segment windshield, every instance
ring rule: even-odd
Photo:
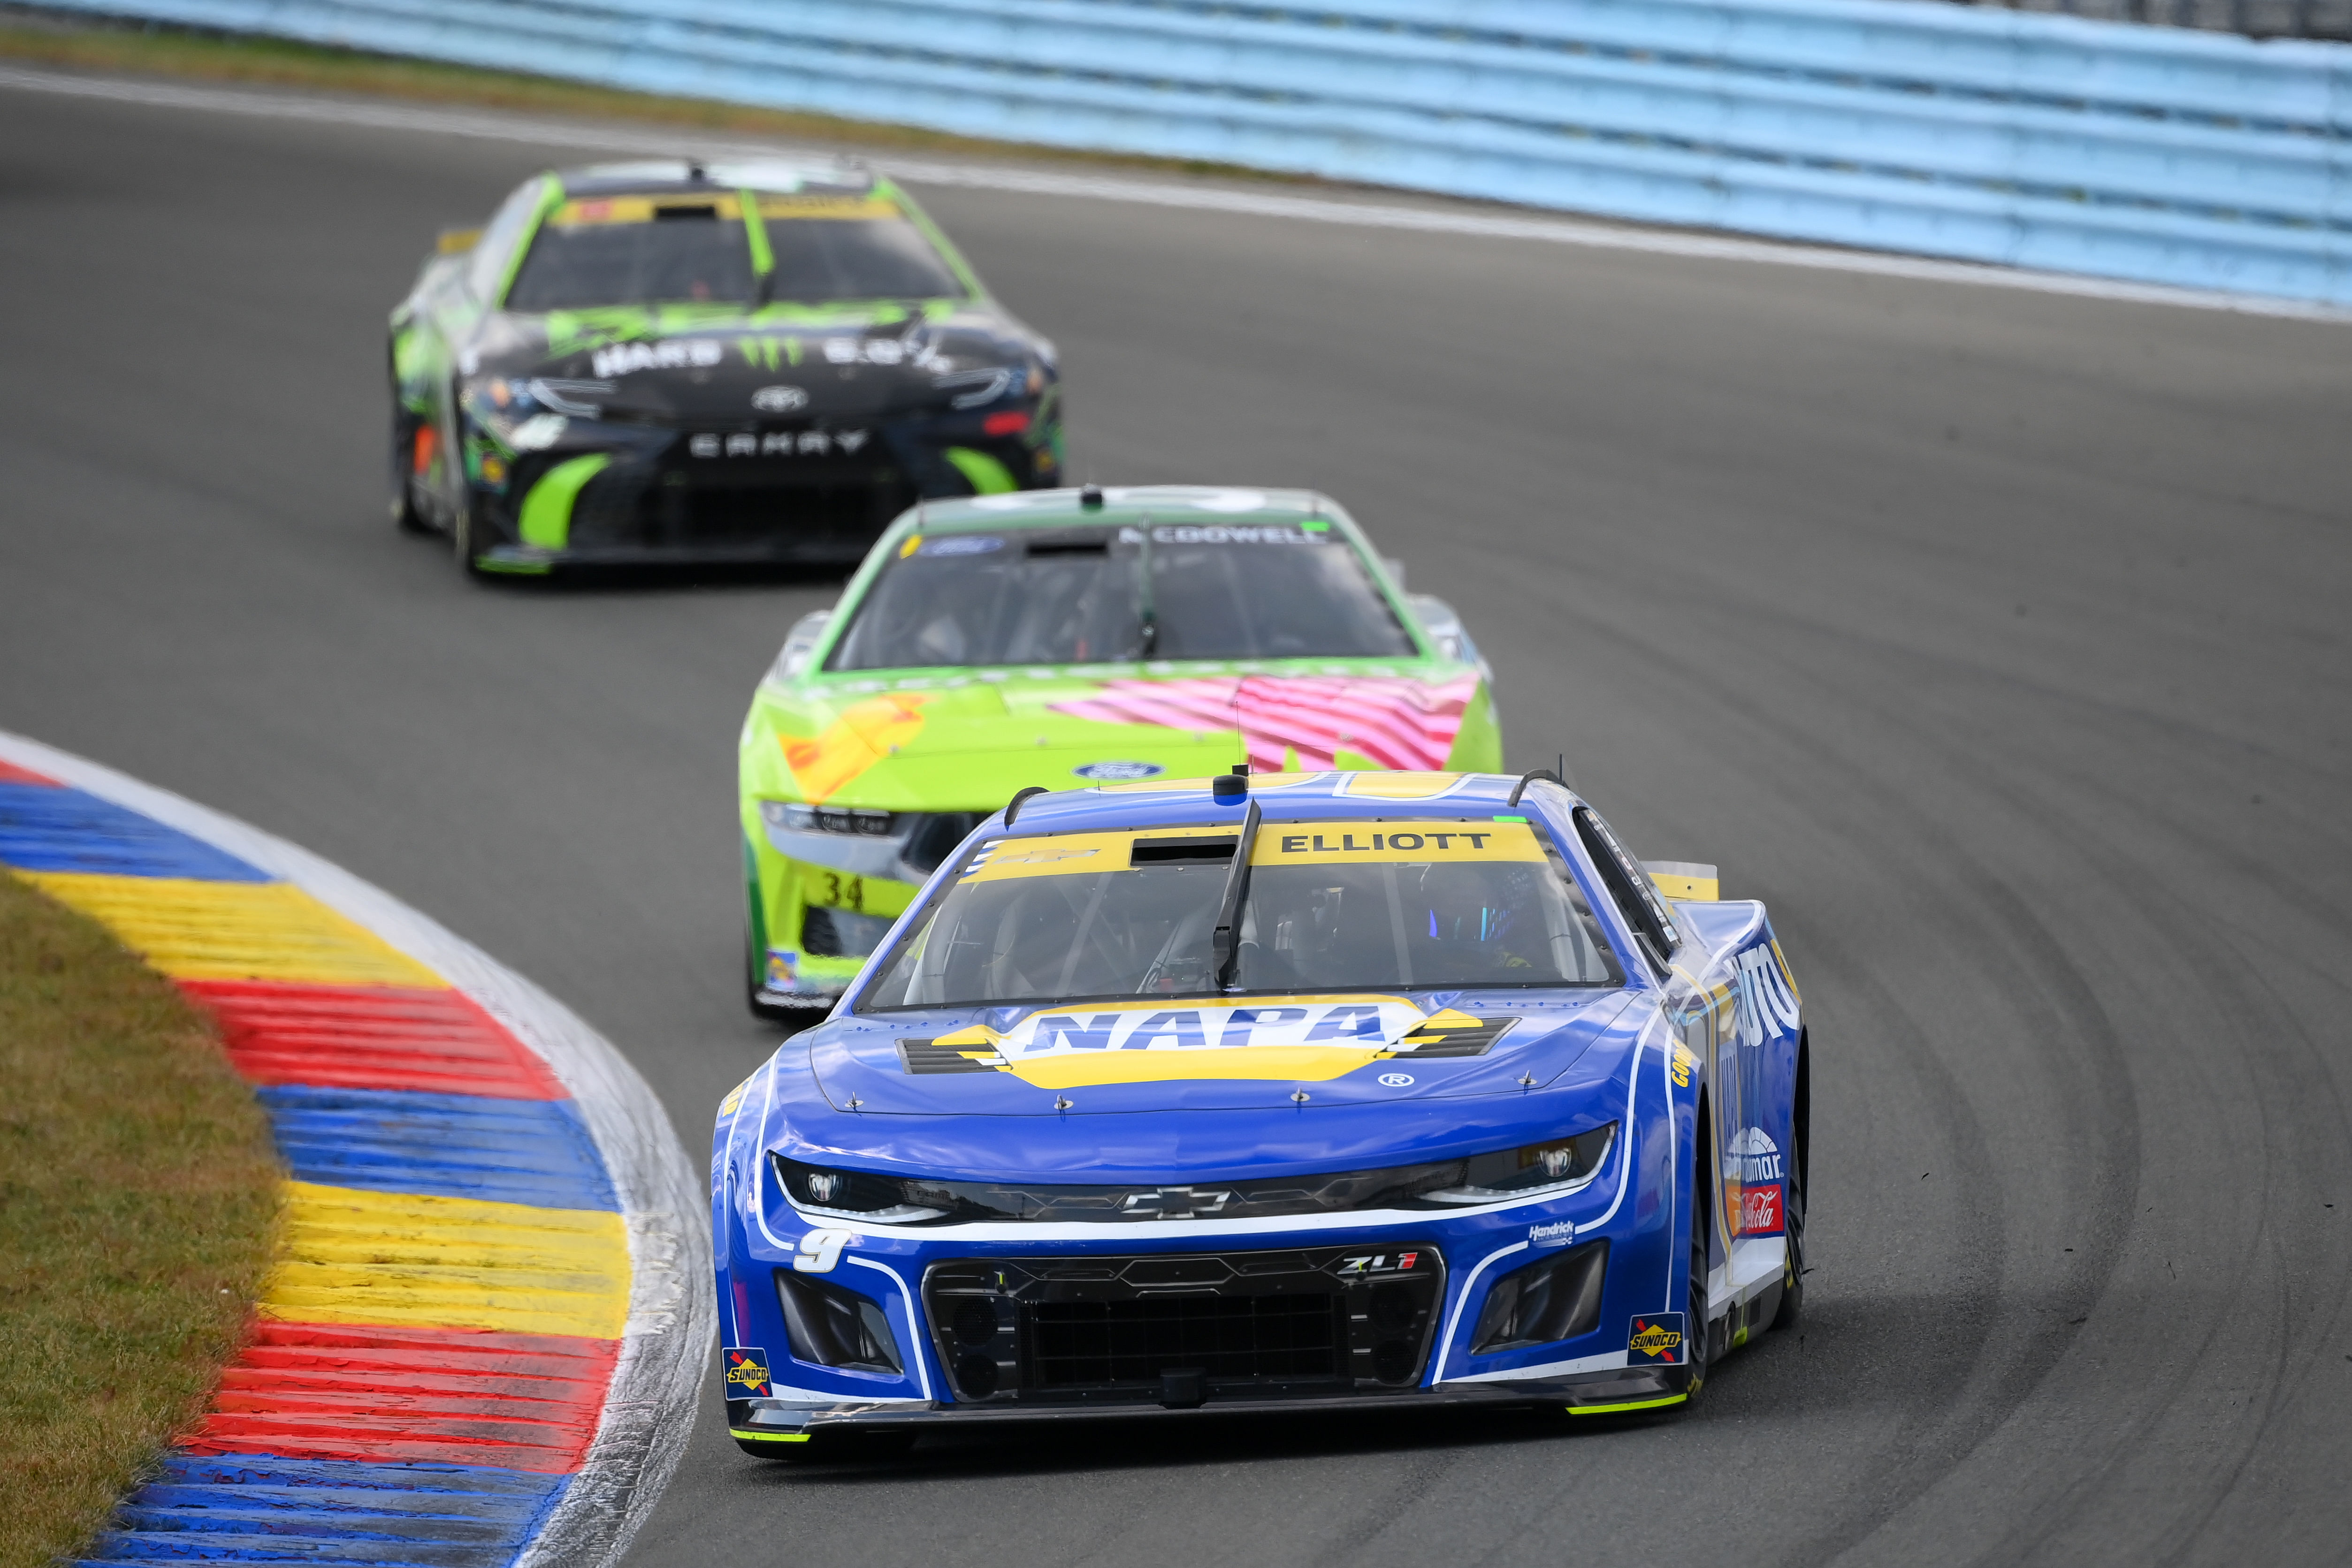
[[[1621,977],[1587,903],[1549,837],[1520,820],[1386,818],[1261,825],[1250,857],[1233,989],[1257,993],[1618,984]],[[984,847],[890,958],[863,1003],[866,1007],[992,1005],[1215,994],[1212,935],[1223,900],[1237,836],[1233,829],[1196,828],[1048,836],[996,841]]]
[[[1413,658],[1417,650],[1347,541],[1328,527],[1285,522],[1220,525],[1147,525],[1022,534],[919,536],[893,559],[861,601],[825,668],[835,670],[959,666],[1063,664],[1108,660],[1367,657]]]
[[[744,217],[744,198],[734,193],[584,198],[565,202],[542,223],[509,292],[504,308],[522,312],[677,301],[760,302],[765,300],[811,302],[964,296],[968,291],[943,258],[894,202],[866,197],[766,195],[756,198],[760,237],[768,252],[765,269]]]

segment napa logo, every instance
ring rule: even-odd
[[[1661,1313],[1633,1317],[1629,1326],[1628,1362],[1668,1364],[1681,1363],[1685,1333],[1685,1315],[1682,1313]]]
[[[1202,1079],[1324,1081],[1430,1047],[1492,1044],[1515,1019],[1485,1019],[1449,1008],[1427,1015],[1405,997],[1360,994],[1300,998],[1269,998],[1246,1005],[1180,1006],[1147,1002],[1045,1010],[1031,1015],[1005,1032],[980,1025],[936,1037],[933,1044],[1044,1089]]]

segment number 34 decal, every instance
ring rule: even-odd
[[[857,876],[845,876],[836,871],[825,870],[817,873],[816,884],[808,889],[807,902],[814,905],[841,908],[855,911],[863,911],[865,892],[864,878]]]

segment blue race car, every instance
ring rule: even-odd
[[[730,1431],[747,1452],[781,1459],[884,1449],[940,1424],[1371,1405],[1543,1404],[1602,1415],[1681,1404],[1698,1394],[1710,1362],[1801,1310],[1809,1116],[1807,1048],[1797,991],[1761,904],[1717,900],[1713,867],[1636,862],[1594,810],[1549,775],[1330,772],[1130,783],[1018,796],[942,863],[824,1023],[793,1038],[721,1104],[712,1164],[715,1242]]]

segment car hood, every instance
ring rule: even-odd
[[[774,305],[749,314],[731,308],[675,307],[489,316],[467,348],[467,373],[507,376],[556,413],[627,421],[706,420],[742,424],[816,415],[853,416],[980,406],[1024,386],[1036,344],[1011,320],[985,309],[871,307],[835,310]]]
[[[1240,668],[1215,663],[1032,668],[898,679],[825,678],[761,689],[748,739],[778,791],[809,802],[901,810],[994,810],[1016,789],[1034,784],[1054,788],[1221,773],[1245,758],[1256,771],[1446,767],[1480,683],[1475,669],[1452,660],[1286,661]]]
[[[983,1010],[938,1010],[837,1018],[813,1034],[806,1048],[814,1082],[830,1107],[867,1116],[1074,1117],[1167,1110],[1185,1111],[1390,1105],[1410,1100],[1527,1094],[1567,1072],[1624,1013],[1631,994],[1623,991],[1479,992],[1317,994],[1213,1003],[1155,1000]]]

